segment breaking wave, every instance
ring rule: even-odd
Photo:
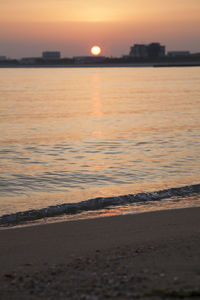
[[[159,200],[175,197],[185,197],[194,194],[200,194],[200,184],[195,184],[197,185],[193,185],[175,188],[166,189],[153,192],[145,193],[131,194],[114,197],[100,197],[76,203],[69,203],[53,206],[48,207],[36,210],[30,210],[22,212],[19,212],[7,215],[0,216],[0,226],[4,226],[15,225],[26,222],[33,221],[44,218],[59,216],[64,215],[77,214],[86,211],[92,211],[102,209],[111,206],[124,205],[132,203],[141,202],[141,203],[153,201],[161,201]]]

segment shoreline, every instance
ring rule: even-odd
[[[0,295],[4,299],[45,299],[51,296],[57,299],[72,299],[106,299],[108,293],[112,299],[131,299],[130,296],[138,295],[144,300],[147,293],[155,299],[154,291],[160,287],[164,294],[166,291],[189,293],[200,293],[198,284],[200,276],[199,254],[200,244],[200,222],[199,218],[200,208],[184,208],[182,209],[152,212],[130,215],[115,216],[104,218],[48,224],[36,226],[10,229],[0,231],[1,245],[0,250],[0,274],[1,282]],[[86,294],[88,298],[80,298]]]
[[[103,209],[111,207],[122,206],[132,204],[141,203],[149,203],[158,202],[165,199],[169,199],[175,197],[179,197],[183,198],[190,196],[195,196],[200,194],[200,184],[193,184],[193,185],[178,187],[170,188],[151,192],[147,192],[132,194],[122,195],[110,197],[99,197],[86,200],[80,202],[59,204],[54,206],[50,206],[39,209],[35,209],[19,212],[4,215],[0,216],[0,226],[12,226],[18,225],[29,222],[37,221],[41,219],[63,216],[77,215],[81,213],[88,212],[96,211],[97,212]]]
[[[33,65],[5,65],[0,65],[0,69],[8,68],[15,68],[20,69],[25,68],[29,69],[30,68],[77,68],[128,68],[135,67],[133,68],[147,67],[151,67],[155,68],[164,67],[199,67],[200,65],[200,61],[196,62],[186,62],[166,63],[168,62],[160,63],[151,62],[143,63],[116,63],[106,64],[108,63],[102,64],[71,64],[73,65],[63,64],[41,65],[37,64]]]

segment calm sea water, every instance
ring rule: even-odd
[[[94,68],[0,69],[0,166],[1,170],[0,187],[0,215],[32,209],[37,209],[62,203],[77,202],[97,197],[115,196],[124,194],[155,191],[168,188],[200,183],[200,141],[199,137],[200,121],[199,115],[200,109],[200,68],[187,68]]]

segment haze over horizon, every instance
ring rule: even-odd
[[[110,0],[109,3],[105,0],[100,1],[94,0],[36,0],[32,1],[22,0],[1,0],[0,7],[0,55],[5,55],[9,57],[16,58],[31,56],[41,56],[42,51],[49,50],[57,50],[61,52],[63,57],[70,57],[78,55],[89,55],[91,46],[97,44],[101,46],[102,50],[102,55],[109,56],[120,56],[124,54],[128,54],[131,46],[135,43],[142,43],[159,42],[166,45],[167,51],[174,50],[188,50],[192,52],[200,52],[200,0],[168,0],[166,3],[159,0]]]

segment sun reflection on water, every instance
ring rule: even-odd
[[[114,68],[63,69],[2,70],[0,93],[1,123],[0,151],[1,183],[1,213],[44,207],[66,202],[77,202],[101,196],[109,196],[161,189],[168,187],[181,186],[192,184],[199,182],[199,133],[200,125],[198,112],[200,77],[198,68],[175,69],[131,68]]]

